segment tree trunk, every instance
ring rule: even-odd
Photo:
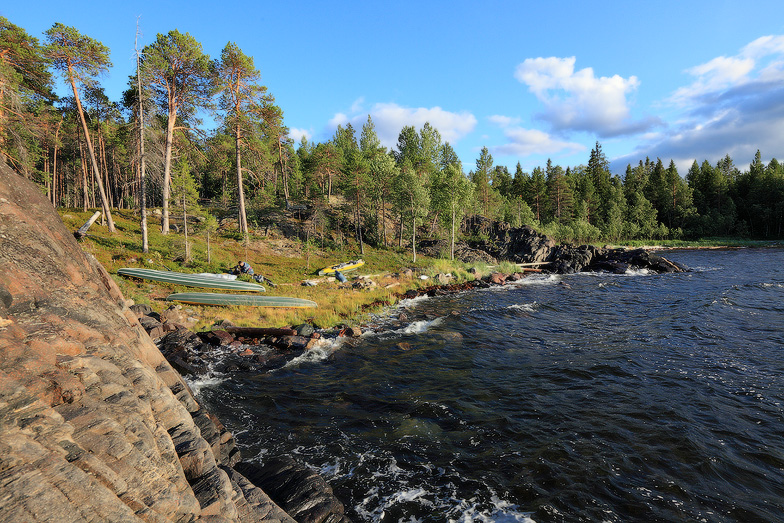
[[[59,134],[63,120],[61,119],[58,123],[57,128],[55,134],[54,146],[53,161],[52,173],[53,179],[53,188],[52,203],[54,207],[57,207],[57,160],[58,148]]]
[[[87,211],[89,204],[89,191],[87,175],[84,156],[83,147],[81,140],[79,140],[80,158],[80,163],[82,183],[83,193],[83,211]]]
[[[413,259],[413,263],[416,263],[416,220],[413,210],[414,212],[413,206],[412,209],[412,243]]]
[[[240,232],[243,234],[246,245],[249,241],[249,237],[246,213],[244,197],[243,181],[241,167],[241,154],[240,150],[241,132],[239,124],[235,125],[235,139],[236,157],[237,179],[239,214],[238,218],[239,222]]]
[[[451,260],[454,260],[455,240],[455,214],[454,203],[452,206],[451,229]]]
[[[165,235],[169,233],[169,202],[171,178],[171,165],[173,141],[173,135],[177,113],[177,107],[170,94],[169,99],[169,108],[165,146],[164,161],[164,175],[162,192],[163,193],[161,231]]]
[[[71,66],[69,65],[68,73],[72,87],[74,96],[88,149],[92,166],[93,175],[98,186],[102,207],[107,220],[109,233],[115,233],[115,227],[111,214],[109,205],[101,178],[89,133],[83,109],[79,98],[77,89]]]
[[[364,247],[362,238],[361,223],[360,200],[359,181],[358,176],[355,179],[356,207],[356,223],[357,239],[359,243],[360,247],[360,253],[364,256]]]
[[[190,261],[190,247],[188,239],[187,214],[187,209],[185,191],[183,191],[183,225],[185,241],[185,260],[186,262]]]
[[[146,205],[146,162],[144,132],[144,119],[143,96],[140,73],[140,60],[138,46],[137,44],[137,80],[138,102],[139,130],[139,150],[140,154],[139,163],[140,174],[139,185],[140,219],[140,224],[142,236],[143,253],[149,253]],[[137,42],[139,33],[138,28],[138,18],[137,21]]]
[[[290,194],[289,196],[288,177],[285,168],[282,153],[281,137],[279,135],[278,139],[279,161],[281,172],[283,184],[284,193],[284,197],[287,205],[288,205]]]

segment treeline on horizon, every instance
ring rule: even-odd
[[[162,231],[168,233],[170,205],[185,213],[200,213],[199,202],[207,199],[236,211],[241,235],[269,208],[320,200],[328,206],[338,195],[346,208],[333,216],[344,216],[343,223],[320,223],[321,227],[342,227],[351,222],[360,247],[366,242],[382,247],[395,242],[415,247],[418,233],[455,240],[464,216],[479,215],[516,226],[529,225],[562,241],[584,242],[660,239],[692,239],[727,236],[771,240],[784,238],[784,167],[775,159],[764,165],[759,151],[747,169],[739,169],[728,154],[715,164],[694,162],[684,177],[672,162],[645,159],[628,166],[622,176],[613,173],[598,141],[585,165],[563,167],[550,163],[525,173],[518,162],[514,173],[495,163],[485,147],[467,174],[451,145],[429,124],[401,129],[395,149],[382,147],[370,115],[358,135],[352,125],[339,126],[330,140],[320,143],[292,140],[273,96],[263,84],[252,59],[229,41],[218,59],[211,59],[191,35],[172,30],[137,52],[138,74],[130,77],[121,101],[109,100],[97,79],[111,67],[108,47],[73,28],[57,23],[45,33],[43,42],[0,16],[0,155],[13,169],[37,183],[57,208],[103,208],[112,231],[111,209],[143,209],[149,205],[163,208]],[[60,98],[53,93],[57,72],[74,95]],[[205,126],[198,116],[208,114],[215,118],[215,126]]]

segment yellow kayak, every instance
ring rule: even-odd
[[[324,268],[318,271],[318,275],[322,276],[325,275],[333,275],[337,271],[343,272],[347,272],[358,268],[364,265],[366,263],[361,259],[349,261],[327,267]]]

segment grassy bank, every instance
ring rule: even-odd
[[[412,266],[410,253],[392,249],[373,249],[366,245],[364,255],[352,243],[336,250],[320,250],[318,245],[252,230],[249,243],[244,245],[235,230],[215,231],[208,236],[205,232],[188,235],[190,258],[186,261],[185,234],[175,232],[162,236],[156,218],[148,221],[149,254],[142,254],[142,241],[138,217],[130,211],[113,211],[117,233],[109,234],[105,226],[97,223],[90,228],[88,237],[81,241],[82,249],[94,256],[114,278],[127,299],[150,305],[158,313],[172,305],[165,297],[174,292],[193,292],[197,289],[143,280],[129,279],[116,274],[121,267],[141,267],[195,273],[203,272],[226,273],[241,260],[247,260],[258,274],[262,274],[276,284],[276,288],[267,287],[267,295],[298,297],[318,302],[317,309],[298,309],[183,305],[198,321],[194,329],[202,331],[223,318],[241,326],[277,327],[308,322],[321,327],[361,323],[372,313],[398,301],[398,296],[409,289],[432,284],[431,280],[420,280],[419,275],[434,276],[439,273],[453,273],[459,282],[474,279],[463,263],[417,256],[415,275],[408,277],[395,277],[401,270]],[[318,276],[317,271],[325,266],[360,257],[366,261],[365,267],[347,274],[349,280],[345,285]],[[68,230],[75,231],[92,215],[92,211],[63,210],[60,214]],[[352,287],[359,277],[375,282],[375,286],[357,289]],[[302,286],[304,280],[316,281],[316,286]],[[480,272],[489,270],[485,267],[478,267]]]
[[[649,249],[713,249],[730,248],[753,247],[778,247],[782,246],[782,242],[754,240],[739,238],[724,238],[719,237],[715,238],[704,238],[696,240],[632,240],[619,243],[620,247],[637,248],[641,247]]]

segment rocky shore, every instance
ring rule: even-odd
[[[85,254],[38,188],[0,164],[0,493],[0,521],[48,522],[57,521],[143,522],[347,522],[342,506],[326,483],[303,466],[283,457],[263,463],[244,463],[232,437],[216,417],[201,407],[179,374],[155,346],[107,272],[93,258]]]
[[[133,305],[131,309],[170,364],[183,375],[203,376],[211,373],[220,374],[235,372],[265,372],[281,367],[317,346],[320,341],[329,343],[336,338],[353,338],[361,335],[363,330],[374,326],[343,326],[322,330],[307,323],[283,328],[240,328],[224,321],[205,332],[193,332],[187,328],[188,310],[179,305],[173,305],[159,314],[144,305]],[[589,246],[575,247],[553,245],[548,251],[554,260],[540,271],[547,273],[566,273],[584,271],[623,273],[629,270],[646,270],[657,273],[680,272],[688,269],[645,250],[599,249]],[[422,296],[433,297],[515,283],[528,276],[531,272],[519,272],[508,274],[494,272],[475,280],[453,284],[451,275],[439,274],[434,278],[435,284],[417,289],[410,289],[399,295],[398,299],[411,299]],[[539,241],[539,235],[532,233],[528,245]],[[398,325],[412,320],[402,314]],[[402,273],[413,276],[411,269],[405,269]]]
[[[214,415],[202,408],[181,376],[216,372],[263,372],[278,368],[333,338],[352,338],[362,334],[358,326],[323,331],[306,324],[283,328],[242,328],[223,322],[207,332],[193,332],[187,310],[177,305],[159,313],[140,305],[129,305],[108,273],[95,259],[84,253],[37,187],[0,164],[0,492],[0,520],[35,522],[64,521],[228,522],[293,521],[320,523],[348,522],[342,505],[323,478],[287,456],[269,457],[262,463],[244,461],[232,436]],[[634,268],[670,273],[686,269],[645,251],[559,245],[533,231],[487,224],[483,245],[461,246],[463,254],[486,261],[509,259],[518,263],[541,262],[543,271],[563,273],[590,270],[621,272]],[[494,273],[475,281],[454,285],[445,274],[435,280],[439,284],[405,293],[402,298],[439,295],[513,282],[526,276],[523,272],[512,274]]]

